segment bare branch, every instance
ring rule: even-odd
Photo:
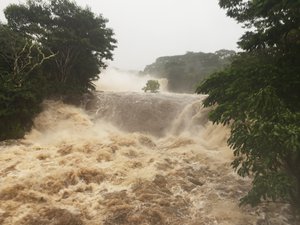
[[[45,62],[44,61],[54,57],[58,54],[57,53],[55,54],[52,53],[51,55],[47,56],[45,56],[45,55],[38,46],[37,49],[39,53],[42,57],[42,59],[31,67],[31,69],[26,73],[28,74],[33,71],[36,67],[41,65]]]
[[[29,74],[36,68],[44,63],[45,61],[50,59],[56,56],[58,54],[51,51],[50,50],[51,54],[46,56],[45,54],[37,44],[33,42],[26,41],[26,42],[23,47],[19,52],[15,52],[15,54],[11,57],[14,62],[13,63],[14,67],[13,65],[12,77],[15,82],[18,86],[21,86],[23,81],[24,81]],[[37,50],[37,55],[33,55],[33,49]],[[7,62],[8,60],[8,56],[3,55]]]

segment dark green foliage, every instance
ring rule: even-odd
[[[219,70],[229,63],[230,59],[235,53],[234,51],[224,50],[220,50],[214,53],[203,53],[201,52],[197,53],[189,52],[184,55],[175,56],[171,56],[161,57],[157,59],[155,63],[147,66],[143,72],[145,74],[150,74],[157,77],[164,78],[168,78],[168,90],[175,92],[193,92],[197,84],[211,73],[215,71]]]
[[[116,40],[113,37],[113,31],[105,26],[107,21],[101,15],[97,16],[87,8],[83,9],[74,3],[67,0],[52,0],[47,2],[37,1],[28,1],[26,5],[10,5],[5,11],[9,26],[14,30],[37,40],[46,49],[57,55],[46,63],[44,64],[44,72],[50,85],[50,91],[61,94],[82,93],[94,89],[93,81],[99,78],[100,69],[105,67],[105,60],[112,59],[112,51],[115,47]]]
[[[22,137],[26,131],[30,129],[34,115],[39,112],[41,103],[44,98],[58,96],[63,96],[70,99],[94,89],[92,82],[98,78],[101,68],[105,67],[105,60],[112,59],[112,51],[115,47],[116,40],[112,38],[113,34],[112,30],[106,27],[107,20],[100,16],[94,15],[88,8],[84,9],[67,0],[33,1],[29,0],[26,4],[11,5],[5,9],[5,15],[8,21],[6,25],[0,24],[0,140]]]
[[[34,115],[39,112],[40,108],[39,105],[41,102],[41,93],[38,92],[38,86],[36,86],[39,82],[33,84],[33,81],[24,83],[23,87],[17,87],[13,85],[8,81],[2,81],[0,85],[0,115],[1,127],[0,140],[15,138],[19,138],[23,136],[25,132],[29,130],[32,124],[32,119]],[[32,91],[36,89],[36,92]]]
[[[242,48],[246,50],[250,50],[274,47],[285,48],[285,50],[292,49],[295,47],[299,48],[299,37],[300,39],[299,27],[300,19],[299,0],[285,0],[281,1],[273,0],[256,0],[252,1],[234,0],[220,0],[219,3],[221,7],[227,9],[227,15],[234,18],[240,23],[244,23],[246,27],[255,28],[253,31],[246,32],[242,37],[239,43]]]
[[[145,87],[144,87],[141,89],[145,91],[144,92],[150,91],[152,93],[157,93],[159,91],[160,85],[158,81],[156,80],[148,80]]]
[[[247,32],[241,39],[240,46],[246,51],[235,56],[231,65],[222,71],[215,73],[201,84],[197,89],[198,93],[210,94],[204,101],[205,107],[214,106],[209,118],[214,122],[230,125],[231,135],[228,142],[234,153],[235,159],[231,164],[241,176],[253,176],[253,185],[248,195],[242,199],[242,203],[248,203],[255,206],[263,200],[282,200],[290,202],[294,206],[300,208],[300,89],[300,66],[299,62],[300,54],[299,28],[300,24],[300,1],[249,1],[221,0],[220,5],[227,9],[227,14],[250,27],[254,28],[252,32]]]
[[[45,91],[40,87],[45,85],[43,76],[41,76],[39,66],[45,58],[42,57],[39,47],[31,42],[31,41],[20,36],[3,25],[0,25],[0,44],[1,48],[0,53],[0,122],[0,140],[4,140],[10,138],[19,138],[23,136],[25,131],[27,131],[31,126],[33,116],[40,111],[39,105],[41,102]]]
[[[298,192],[299,188],[297,179],[300,179],[300,154],[299,150],[300,144],[299,138],[300,124],[299,104],[294,95],[299,87],[299,75],[295,74],[291,74],[290,81],[284,78],[292,72],[288,69],[287,72],[284,67],[278,67],[278,64],[273,62],[274,58],[264,54],[249,54],[243,53],[236,58],[230,67],[223,71],[215,74],[201,85],[196,91],[209,94],[203,103],[206,106],[218,105],[210,114],[210,118],[213,122],[227,124],[231,126],[231,135],[228,141],[229,145],[233,148],[236,158],[232,164],[240,176],[254,175],[253,189],[244,200],[245,202],[255,204],[259,202],[262,197],[268,197],[274,199],[282,198],[290,200],[296,200],[300,197]],[[289,89],[282,89],[284,83],[290,82]],[[279,181],[285,181],[284,185]]]

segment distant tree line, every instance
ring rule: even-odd
[[[8,6],[4,12],[8,23],[0,24],[0,140],[22,137],[31,126],[34,115],[39,112],[41,103],[43,99],[55,96],[69,96],[80,95],[95,89],[92,82],[98,78],[101,68],[106,68],[105,61],[112,59],[112,52],[116,46],[113,31],[106,27],[107,20],[100,15],[96,15],[87,8],[82,8],[68,0],[60,0],[38,1],[29,0],[26,4],[13,4]]]
[[[235,19],[250,29],[241,37],[239,45],[244,51],[235,56],[232,63],[223,70],[215,73],[203,82],[197,89],[198,93],[209,94],[203,103],[207,107],[214,106],[209,118],[215,123],[227,124],[231,129],[231,134],[228,142],[234,152],[235,158],[232,165],[241,176],[253,176],[252,188],[247,195],[242,199],[242,203],[248,203],[252,205],[256,205],[263,201],[280,201],[289,202],[300,211],[300,62],[300,2],[295,0],[278,1],[270,0],[261,1],[227,0],[219,0],[220,6],[227,10],[227,15]]]
[[[194,93],[198,83],[207,77],[213,72],[217,71],[223,68],[230,63],[231,56],[235,55],[235,51],[222,49],[213,53],[206,53],[200,52],[196,53],[192,52],[188,52],[184,55],[170,56],[166,56],[158,58],[153,64],[146,66],[142,74],[149,74],[155,77],[160,78],[166,78],[168,81],[168,90],[173,92],[177,92]]]

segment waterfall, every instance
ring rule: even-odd
[[[207,96],[184,94],[177,94],[164,92],[156,94],[139,92],[139,86],[135,92],[117,91],[96,91],[93,98],[87,101],[84,108],[68,105],[61,102],[48,100],[43,103],[44,110],[34,119],[34,127],[24,138],[12,143],[1,143],[0,148],[0,224],[7,225],[17,224],[28,225],[80,225],[155,224],[185,225],[218,224],[222,225],[243,224],[255,224],[268,217],[269,224],[289,224],[285,205],[274,205],[272,209],[260,208],[239,207],[239,198],[246,194],[250,187],[250,179],[244,179],[236,175],[230,166],[233,156],[226,143],[229,133],[227,128],[215,125],[208,121],[208,109],[202,108],[202,101]]]

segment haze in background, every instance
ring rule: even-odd
[[[148,80],[158,80],[160,84],[160,89],[158,90],[163,92],[167,91],[167,83],[168,83],[167,79],[162,78],[152,77],[149,75],[142,76],[137,73],[132,72],[128,71],[122,71],[115,68],[109,68],[106,70],[102,72],[100,76],[100,79],[95,83],[97,87],[97,90],[102,91],[106,91],[123,92],[127,91],[134,92],[143,92],[142,88],[145,86]]]
[[[87,5],[96,13],[101,13],[104,17],[109,19],[108,26],[114,29],[118,43],[118,47],[115,51],[114,61],[109,63],[112,66],[125,70],[143,70],[146,65],[153,63],[156,58],[160,56],[184,54],[188,51],[201,52],[213,52],[223,48],[228,49],[237,50],[237,42],[242,33],[242,28],[234,21],[226,16],[224,10],[220,9],[217,0],[130,0],[126,1],[122,0],[76,0],[77,3],[83,7]],[[25,2],[23,1],[11,0],[0,0],[0,20],[4,21],[3,9],[11,3]]]

